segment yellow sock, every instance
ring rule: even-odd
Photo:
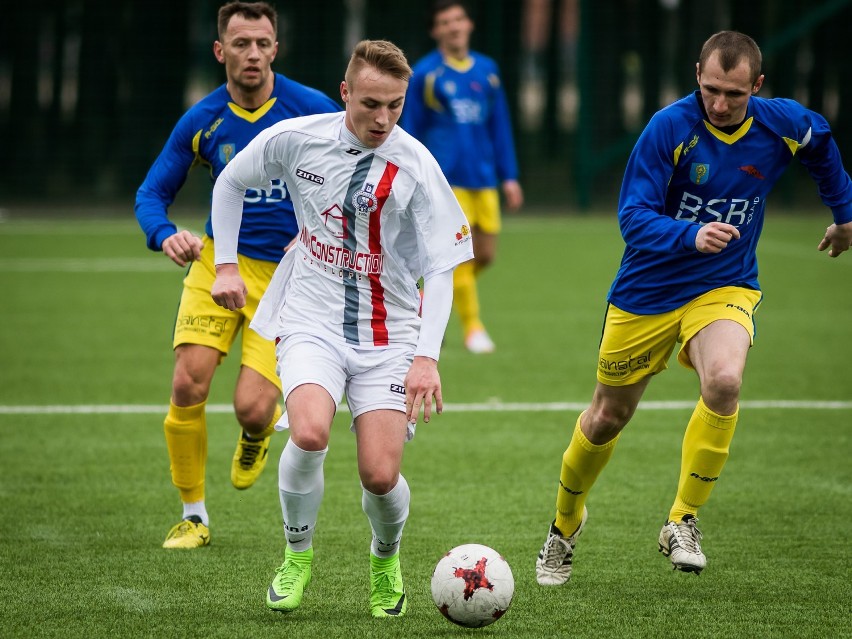
[[[676,498],[669,514],[669,521],[680,521],[685,514],[697,515],[698,509],[706,503],[715,484],[728,458],[730,443],[733,437],[738,416],[738,409],[733,415],[723,416],[716,414],[705,405],[701,397],[689,421],[682,444],[682,462]]]
[[[190,503],[204,500],[204,488],[207,453],[207,435],[205,410],[206,402],[187,407],[179,407],[170,402],[168,414],[164,422],[165,434],[170,461],[170,467],[173,483],[179,490],[183,503]]]
[[[557,512],[555,520],[556,527],[565,535],[570,536],[580,525],[587,493],[612,455],[618,436],[604,445],[596,445],[590,442],[581,431],[580,425],[583,414],[577,420],[571,441],[563,456],[557,500]]]
[[[473,260],[458,265],[454,272],[453,304],[458,314],[462,324],[464,336],[475,330],[480,330],[484,328],[480,318],[480,308]]]
[[[267,427],[260,433],[255,435],[249,434],[254,439],[264,439],[270,436],[274,433],[274,426],[284,413],[280,405],[276,404],[275,410],[271,420]]]

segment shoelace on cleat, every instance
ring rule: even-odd
[[[273,585],[276,585],[282,589],[291,587],[300,581],[301,576],[301,572],[296,562],[284,562],[276,571],[276,577],[273,581]]]
[[[194,531],[195,524],[193,522],[186,520],[182,521],[170,536],[169,538],[175,538],[184,534],[185,533],[190,533]]]
[[[395,597],[397,595],[396,588],[395,570],[374,572],[371,576],[371,583],[373,590],[383,597],[391,596]],[[382,603],[390,603],[391,606],[396,604],[395,600],[390,602],[386,601]]]
[[[702,535],[695,525],[695,520],[692,519],[687,522],[674,524],[674,532],[676,539],[676,543],[684,550],[693,554],[701,554],[700,542]]]
[[[242,441],[242,452],[238,463],[245,469],[251,468],[262,449],[262,442],[251,442],[244,439]]]
[[[559,568],[564,564],[566,558],[572,556],[572,550],[568,541],[564,538],[557,535],[551,534],[546,541],[543,551],[544,551],[543,564],[550,569]]]

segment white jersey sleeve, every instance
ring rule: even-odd
[[[268,156],[268,141],[279,135],[284,135],[276,125],[263,131],[256,137],[228,163],[217,179],[213,191],[211,210],[211,220],[215,242],[215,264],[230,263],[237,263],[237,250],[245,193],[249,188],[270,189],[272,179],[279,178],[284,174],[281,164]]]
[[[421,308],[422,320],[418,343],[415,352],[415,356],[426,356],[438,361],[444,335],[452,308],[453,290],[453,274],[450,270],[424,276],[424,294]]]

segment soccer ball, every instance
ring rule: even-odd
[[[431,579],[431,590],[434,603],[443,615],[452,622],[461,626],[473,628],[489,625],[501,617],[508,609],[512,601],[514,592],[514,579],[510,566],[497,551],[487,546],[478,544],[465,544],[453,548],[442,557],[436,566]]]

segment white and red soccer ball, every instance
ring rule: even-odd
[[[464,544],[456,547],[447,552],[436,565],[431,581],[431,590],[434,603],[447,619],[461,626],[474,628],[489,625],[498,619],[509,609],[514,593],[514,578],[509,564],[495,549],[479,544]]]

